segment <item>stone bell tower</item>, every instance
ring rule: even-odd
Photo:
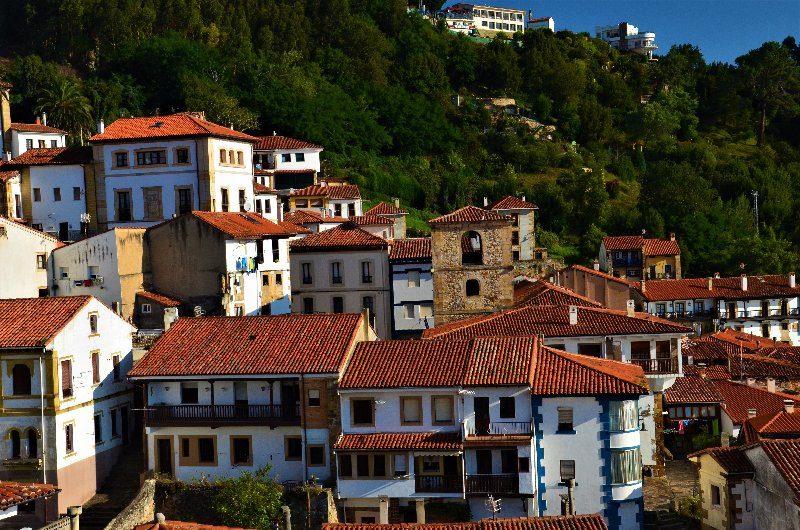
[[[434,304],[434,316],[437,325],[503,310],[513,306],[513,270],[511,236],[512,218],[473,206],[467,206],[449,214],[428,221],[431,227]]]

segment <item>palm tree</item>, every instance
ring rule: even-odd
[[[73,135],[77,135],[82,146],[84,139],[84,131],[91,131],[92,121],[92,109],[89,99],[83,95],[77,83],[69,78],[64,78],[54,87],[44,90],[43,95],[38,99],[35,113],[46,112],[51,123],[55,126],[65,130]]]

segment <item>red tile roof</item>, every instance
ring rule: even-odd
[[[743,424],[748,418],[748,409],[756,409],[756,416],[767,414],[775,414],[784,409],[784,403],[785,395],[780,395],[755,387],[750,387],[746,385],[729,381],[722,381],[716,380],[712,382],[722,396],[724,401],[723,409],[735,424]]]
[[[624,285],[630,287],[632,286],[632,283],[625,280],[621,278],[596,270],[579,265],[575,264],[560,270],[560,272],[571,270],[588,274],[603,278],[609,281],[613,281]]]
[[[491,210],[522,209],[536,209],[539,207],[534,204],[512,196],[506,196],[494,202],[489,208]]]
[[[237,527],[218,526],[193,522],[171,521],[166,521],[162,523],[148,523],[135,526],[135,530],[247,530]]]
[[[547,337],[564,337],[675,333],[689,333],[691,328],[642,313],[636,313],[634,317],[627,316],[626,312],[596,307],[577,307],[577,323],[573,325],[569,323],[569,306],[559,306],[524,306],[486,315],[466,319],[428,329],[423,332],[423,338],[437,338],[462,339],[479,336],[512,336],[541,334]]]
[[[270,187],[265,185],[258,182],[253,182],[254,194],[276,193],[276,190]]]
[[[92,298],[91,296],[71,296],[69,297],[60,297],[0,299],[0,348],[15,348],[44,347],[59,333]]]
[[[800,366],[784,360],[774,359],[755,354],[744,353],[740,355],[729,355],[729,361],[731,373],[734,378],[741,376],[761,378],[765,378],[770,377],[783,380],[800,380]]]
[[[703,377],[689,376],[679,377],[663,394],[664,401],[671,404],[680,403],[713,403],[717,404],[721,403],[724,399],[712,381]]]
[[[326,523],[322,525],[322,530],[609,530],[601,514],[584,514],[586,515],[509,518],[483,519],[476,522],[428,523],[369,524],[355,523]]]
[[[0,510],[4,511],[14,506],[26,503],[37,498],[45,498],[56,494],[61,490],[50,484],[25,483],[6,481],[0,481]]]
[[[766,414],[747,419],[743,427],[745,434],[745,443],[753,443],[762,438],[800,438],[800,406],[794,411],[789,413],[783,410],[773,414]]]
[[[312,185],[302,189],[294,191],[290,193],[290,197],[327,197],[331,199],[361,199],[360,191],[357,185],[346,184],[344,185]]]
[[[731,299],[747,299],[770,298],[800,295],[800,284],[794,288],[790,287],[788,277],[780,275],[768,275],[764,276],[748,276],[748,288],[745,292],[741,288],[741,277],[712,278],[712,289],[708,288],[708,278],[698,278],[675,280],[647,280],[643,294],[644,298],[650,301],[671,300],[688,300],[712,298]]]
[[[444,450],[448,451],[459,450],[463,448],[459,432],[417,432],[415,433],[384,433],[362,434],[340,434],[334,445],[334,450],[346,451],[393,450]]]
[[[33,234],[37,236],[55,243],[57,248],[65,246],[64,243],[60,242],[57,238],[47,233],[33,228],[27,225],[23,222],[8,218],[0,216],[0,220],[1,219],[7,222],[2,224],[8,225],[18,227],[18,228]]]
[[[578,294],[568,289],[555,285],[543,280],[533,280],[525,279],[514,284],[514,305],[517,307],[525,305],[572,305],[594,307],[603,307],[600,303]]]
[[[192,211],[191,215],[229,236],[233,239],[241,240],[248,239],[261,239],[265,237],[287,237],[295,235],[303,230],[292,229],[296,225],[282,225],[265,218],[259,214],[243,212],[216,212]]]
[[[409,212],[392,204],[384,202],[379,202],[378,204],[366,211],[366,215],[405,215]]]
[[[729,355],[723,345],[716,341],[704,339],[691,339],[685,340],[682,346],[682,353],[684,358],[693,357],[694,362],[710,362],[722,360],[728,361]]]
[[[351,222],[346,222],[328,230],[306,236],[301,239],[295,240],[290,243],[290,251],[295,252],[304,252],[327,251],[331,249],[347,250],[352,249],[369,250],[380,249],[389,247],[387,241],[370,233]]]
[[[388,225],[390,226],[394,224],[394,221],[385,217],[379,215],[375,215],[367,214],[369,215],[356,216],[349,218],[349,220],[360,226],[384,226]]]
[[[791,440],[763,440],[760,444],[765,453],[775,466],[778,471],[782,476],[794,494],[796,504],[800,499],[800,467],[797,462],[800,462],[800,439],[795,439]]]
[[[15,170],[10,170],[6,171],[0,171],[0,181],[6,182],[10,179],[15,177],[19,177],[20,175],[19,171]]]
[[[390,249],[389,260],[394,262],[410,260],[419,261],[432,261],[431,237],[423,238],[401,238],[395,239],[390,242]]]
[[[706,454],[712,457],[723,469],[728,475],[737,474],[753,474],[755,470],[752,464],[745,454],[741,447],[715,447],[706,449],[687,455],[687,458],[696,458]]]
[[[151,291],[138,291],[136,295],[156,302],[164,307],[177,307],[185,303],[181,300]]]
[[[88,141],[98,143],[128,140],[187,137],[219,137],[253,143],[258,142],[258,138],[246,134],[200,118],[192,113],[178,113],[172,115],[137,117],[120,118],[105,127],[105,132],[93,135]]]
[[[729,380],[733,377],[726,366],[711,366],[691,365],[683,364],[683,371],[685,376],[691,376],[703,378],[710,380]]]
[[[428,221],[429,224],[448,223],[470,223],[486,221],[504,221],[510,223],[511,218],[508,216],[501,215],[489,210],[487,210],[469,205],[457,210],[451,213],[437,217]]]
[[[636,365],[571,353],[544,347],[536,363],[536,373],[531,392],[535,395],[563,395],[567,396],[586,395],[619,395],[628,394],[641,395],[649,393],[649,387],[643,369]]]
[[[305,210],[301,209],[299,210],[294,210],[284,214],[283,219],[286,221],[296,224],[314,224],[326,222],[333,223],[340,223],[348,221],[343,217],[323,217],[320,213],[310,210]]]
[[[608,236],[603,238],[604,247],[606,251],[637,250],[641,250],[643,246],[645,256],[655,256],[680,255],[680,248],[677,242],[673,240],[649,239],[642,236]]]
[[[29,149],[8,163],[9,166],[65,165],[73,165],[88,164],[92,162],[93,156],[91,147],[81,146],[74,146],[72,147],[50,148],[39,148]]]
[[[254,150],[258,151],[267,150],[284,150],[307,149],[316,149],[323,150],[321,146],[308,142],[284,136],[273,135],[271,136],[267,136],[257,137],[258,142],[254,145]]]
[[[719,331],[714,333],[703,335],[703,340],[714,341],[719,341],[735,346],[738,353],[739,346],[746,350],[755,350],[762,347],[771,348],[790,348],[790,345],[767,338],[738,331],[732,328],[726,328],[725,330]]]
[[[362,316],[358,314],[319,314],[315,315],[300,315],[181,318],[168,329],[130,373],[130,377],[147,378],[153,376],[247,375],[266,374],[336,374],[342,369],[355,342],[362,324]]]
[[[45,133],[66,134],[66,131],[57,128],[35,123],[31,124],[25,123],[19,123],[11,122],[9,129],[20,132],[37,133]]]
[[[644,238],[641,236],[607,236],[603,238],[603,243],[606,251],[631,250],[641,250],[644,243]]]

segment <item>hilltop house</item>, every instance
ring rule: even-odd
[[[0,217],[0,276],[0,299],[9,298],[20,298],[43,297],[48,295],[48,279],[52,261],[52,251],[63,245],[55,237],[4,217]]]
[[[680,250],[674,233],[670,233],[669,239],[665,240],[644,238],[643,236],[614,236],[604,237],[600,247],[599,256],[600,270],[614,276],[633,281],[660,279],[681,279]]]
[[[524,197],[520,199],[515,197],[506,196],[490,205],[488,209],[512,219],[512,230],[511,234],[512,242],[512,259],[515,261],[534,260],[536,246],[535,242],[536,234],[534,215],[535,211],[539,207],[534,204],[526,201]]]
[[[0,80],[0,158],[6,158],[13,159],[34,148],[61,148],[65,147],[66,132],[56,128],[47,126],[46,114],[36,118],[36,122],[32,124],[11,122],[10,93],[12,85]]]
[[[253,148],[253,162],[256,178],[260,184],[269,186],[279,190],[287,190],[293,188],[301,188],[317,184],[317,176],[320,171],[320,153],[324,150],[321,146],[305,141],[278,135],[273,132],[272,136],[259,137]]]
[[[363,215],[361,195],[358,186],[349,184],[329,184],[324,182],[319,185],[314,185],[298,190],[294,190],[289,193],[289,211],[308,210],[321,214],[325,217],[338,217],[351,218]]]
[[[394,204],[390,204],[385,202],[381,202],[376,205],[365,212],[366,217],[375,215],[387,218],[393,221],[393,237],[399,239],[406,238],[406,221],[407,211],[399,207],[399,200],[395,199]]]
[[[622,22],[616,25],[602,26],[596,26],[595,37],[604,41],[612,47],[622,51],[630,51],[644,55],[651,60],[653,53],[658,47],[655,42],[655,33],[651,32],[642,32],[635,26],[626,22]]]

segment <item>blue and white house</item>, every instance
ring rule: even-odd
[[[433,292],[431,238],[411,238],[395,239],[390,244],[389,261],[391,280],[392,312],[392,337],[398,339],[409,338],[418,338],[424,330],[435,326],[433,311]]]

